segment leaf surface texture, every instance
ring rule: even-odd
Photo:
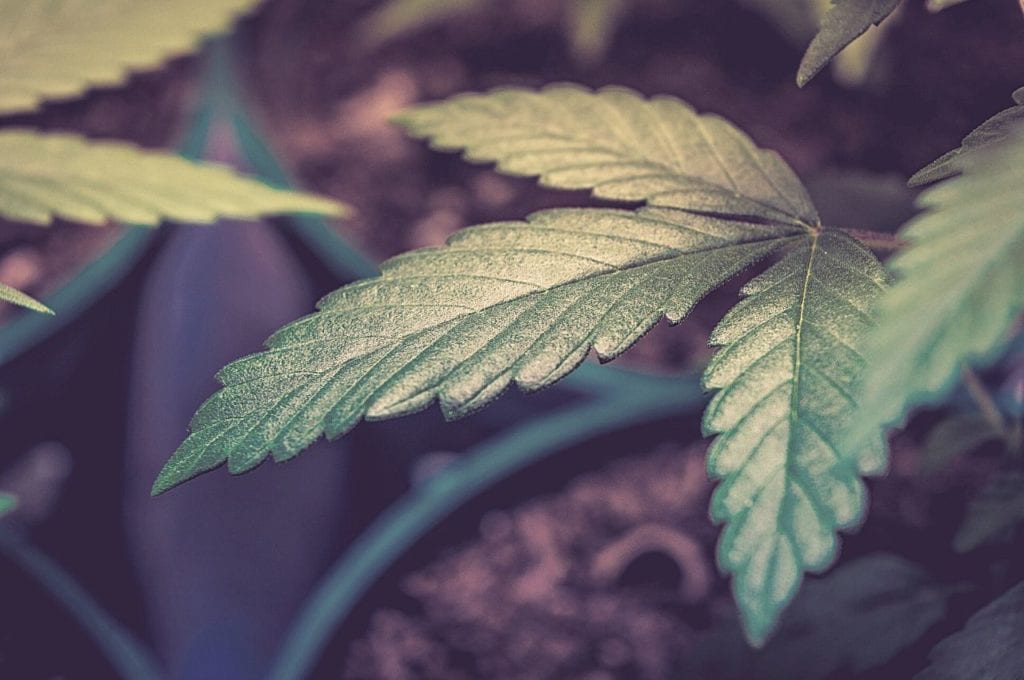
[[[35,110],[44,100],[73,98],[94,86],[108,86],[123,83],[132,72],[156,68],[169,58],[186,54],[194,50],[202,38],[227,30],[238,16],[259,4],[257,0],[0,0],[0,14],[4,19],[0,32],[0,114]]]
[[[50,224],[57,217],[87,224],[101,225],[114,220],[152,226],[164,219],[195,223],[210,223],[221,217],[250,218],[266,214],[293,212],[340,214],[342,207],[329,200],[278,189],[244,177],[223,166],[193,162],[169,153],[143,150],[126,143],[92,141],[72,134],[39,132],[13,128],[0,131],[0,216],[13,220],[41,225]]]
[[[42,313],[52,314],[54,312],[48,307],[34,298],[19,290],[6,284],[0,283],[0,300]]]
[[[836,530],[857,525],[864,511],[866,497],[860,474],[879,473],[885,466],[884,444],[880,435],[851,453],[842,446],[843,427],[858,404],[852,396],[863,365],[858,343],[870,324],[870,309],[885,285],[885,271],[871,253],[841,232],[825,232],[808,238],[744,288],[745,298],[725,316],[712,335],[712,343],[722,346],[705,371],[704,381],[707,388],[719,390],[705,411],[704,430],[719,434],[708,454],[709,475],[723,480],[712,497],[712,519],[728,522],[717,547],[720,566],[734,574],[733,589],[743,613],[748,636],[755,643],[763,643],[779,613],[794,595],[805,571],[822,571],[836,556]]]
[[[378,419],[416,412],[438,399],[447,418],[464,415],[490,402],[513,381],[529,392],[549,385],[573,370],[593,347],[604,360],[618,356],[663,317],[677,323],[701,297],[735,273],[785,243],[789,229],[689,214],[674,208],[651,208],[640,210],[565,209],[536,213],[529,221],[497,223],[466,229],[452,237],[446,247],[415,251],[384,263],[381,276],[346,286],[321,301],[319,312],[285,327],[268,341],[268,351],[229,364],[217,377],[226,386],[197,411],[190,436],[162,471],[154,490],[158,492],[226,461],[232,473],[245,471],[260,463],[270,451],[278,461],[292,457],[324,433],[333,438],[350,430],[361,418]]]

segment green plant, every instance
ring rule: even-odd
[[[56,217],[98,226],[114,219],[150,226],[167,219],[208,224],[223,216],[244,218],[283,212],[341,213],[343,208],[333,201],[276,189],[212,164],[198,164],[164,152],[144,151],[124,143],[87,140],[73,134],[41,132],[17,127],[0,127],[0,218],[48,226]],[[122,84],[132,72],[155,69],[169,58],[195,50],[203,37],[226,31],[237,17],[259,4],[256,0],[218,0],[211,2],[192,0],[114,0],[92,3],[38,0],[6,0],[0,3],[0,14],[5,20],[5,35],[0,47],[0,116],[32,112],[48,101],[75,98],[94,86]],[[6,285],[0,284],[0,298],[38,311],[49,311],[45,305]]]

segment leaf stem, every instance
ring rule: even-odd
[[[848,228],[840,228],[839,230],[851,236],[872,250],[887,251],[889,252],[898,250],[907,246],[909,242],[890,233],[867,230]]]
[[[1006,437],[1010,436],[1010,431],[999,407],[976,372],[970,366],[965,366],[962,372],[962,380],[969,395],[976,404],[984,418],[995,431]]]

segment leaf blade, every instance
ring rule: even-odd
[[[53,315],[54,311],[44,304],[32,297],[13,287],[6,284],[0,283],[0,300],[38,312]]]
[[[259,0],[120,0],[100,2],[47,2],[43,0],[0,0],[0,15],[4,16],[6,38],[0,46],[0,114],[34,111],[46,100],[74,98],[94,86],[111,86],[124,82],[132,72],[156,68],[169,58],[193,52],[202,38],[228,30],[237,18],[259,4]]]
[[[0,215],[10,219],[45,226],[58,217],[99,226],[113,219],[144,225],[155,225],[165,218],[186,222],[209,223],[223,216],[246,218],[281,212],[308,212],[332,215],[341,215],[345,208],[336,202],[304,194],[276,189],[240,175],[226,167],[190,161],[169,153],[143,150],[126,143],[88,140],[73,134],[43,133],[24,129],[11,128],[0,131]]]
[[[790,602],[806,571],[822,571],[836,555],[836,531],[859,523],[864,509],[864,489],[859,475],[877,473],[885,467],[884,445],[880,435],[855,453],[839,444],[843,423],[857,404],[850,395],[863,362],[855,346],[870,322],[867,310],[884,285],[884,270],[870,252],[842,233],[828,231],[809,235],[783,259],[744,287],[745,298],[725,316],[712,335],[712,343],[721,347],[704,372],[705,387],[718,390],[704,414],[704,432],[719,434],[708,453],[708,475],[721,480],[712,497],[712,519],[727,522],[718,545],[719,566],[733,575],[733,589],[749,640],[756,645],[763,644],[783,608]]]
[[[902,0],[834,0],[833,5],[823,18],[821,27],[806,51],[798,69],[797,82],[800,87],[804,86],[816,75],[840,52],[872,26],[880,23],[898,7]]]
[[[913,407],[938,401],[952,390],[963,366],[990,362],[1009,343],[1009,329],[1024,306],[1024,204],[1020,188],[1024,183],[1024,136],[1010,143],[962,158],[962,173],[924,192],[918,202],[926,211],[906,224],[902,235],[911,245],[892,259],[891,268],[900,278],[879,302],[878,325],[864,342],[869,365],[859,389],[863,405],[851,425],[850,442],[880,426],[899,424]],[[983,238],[976,237],[983,228]]]
[[[664,316],[677,323],[702,296],[739,270],[792,239],[792,230],[699,216],[663,207],[639,210],[567,209],[538,212],[526,222],[491,223],[461,231],[445,247],[415,251],[384,264],[382,276],[343,287],[320,302],[319,312],[285,327],[269,339],[267,351],[229,364],[217,377],[226,386],[198,410],[192,426],[193,432],[168,463],[153,488],[157,494],[198,473],[226,462],[233,473],[251,469],[270,453],[277,461],[291,458],[322,434],[339,437],[362,419],[388,418],[419,410],[437,399],[447,417],[456,418],[484,406],[513,382],[529,392],[547,386],[573,370],[593,346],[604,361],[616,357]]]
[[[463,150],[467,160],[496,163],[499,171],[513,175],[539,176],[542,185],[564,189],[589,189],[596,197],[614,200],[643,201],[699,211],[756,217],[788,224],[817,225],[818,215],[798,178],[776,153],[756,147],[746,135],[722,118],[711,114],[698,115],[689,105],[672,97],[645,99],[625,88],[610,87],[595,91],[561,83],[536,91],[508,87],[481,94],[461,95],[442,102],[417,106],[395,119],[414,137],[430,139],[432,147],[442,150]]]

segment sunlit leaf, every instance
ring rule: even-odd
[[[34,298],[6,284],[0,283],[0,300],[35,311],[48,314],[53,314],[53,311],[48,307]]]
[[[228,30],[237,17],[255,7],[261,0],[0,0],[0,17],[4,18],[0,32],[0,114],[35,110],[44,100],[74,98],[93,86],[108,86],[123,83],[132,72],[154,69],[170,58],[192,52],[204,37]]]
[[[87,224],[102,225],[113,219],[152,226],[165,219],[196,223],[210,223],[223,216],[243,218],[285,212],[340,214],[344,208],[333,201],[274,188],[244,177],[225,167],[193,162],[169,153],[143,150],[126,143],[88,140],[72,134],[39,132],[9,128],[0,131],[0,215],[11,220],[43,225],[50,224],[57,217]]]
[[[837,549],[836,530],[855,526],[864,515],[866,493],[860,475],[880,472],[886,465],[884,442],[878,432],[857,450],[846,450],[841,443],[845,424],[859,407],[853,395],[864,362],[857,348],[870,323],[869,311],[885,284],[885,272],[871,253],[842,233],[828,232],[812,236],[744,288],[745,298],[725,316],[712,335],[712,343],[723,346],[705,370],[705,386],[719,390],[705,412],[704,425],[707,432],[721,433],[708,453],[708,473],[723,480],[714,493],[711,509],[713,519],[728,522],[718,545],[719,565],[733,573],[733,587],[749,638],[756,644],[764,642],[779,614],[796,592],[805,571],[821,571],[831,564]]]

